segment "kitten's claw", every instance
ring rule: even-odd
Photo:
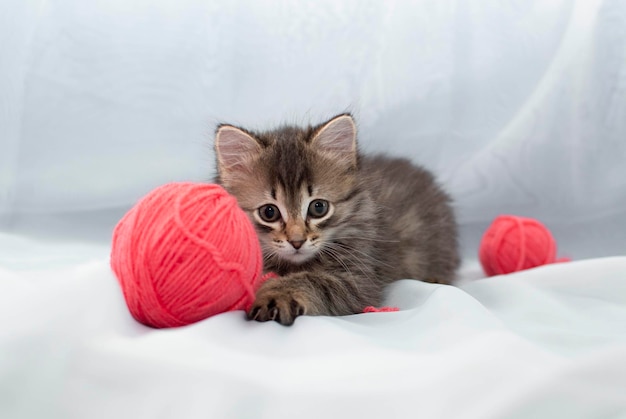
[[[261,289],[258,293],[255,301],[248,313],[248,319],[262,322],[269,321],[276,321],[283,325],[293,325],[297,316],[304,315],[306,311],[304,306],[288,292],[281,290]]]
[[[278,309],[279,308],[275,307],[271,309],[270,309],[268,314],[269,320],[275,320],[278,314]]]
[[[304,307],[299,304],[296,300],[292,300],[291,303],[290,309],[292,314],[294,314],[294,317],[296,317],[304,314]]]
[[[248,319],[251,320],[257,320],[258,317],[260,313],[260,307],[253,307],[248,313]]]

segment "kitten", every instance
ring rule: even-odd
[[[263,251],[265,272],[276,272],[280,276],[265,282],[257,292],[256,299],[248,313],[248,319],[260,321],[272,320],[290,326],[299,315],[343,315],[359,313],[367,306],[381,305],[384,287],[395,279],[410,278],[447,284],[452,281],[459,262],[456,225],[449,198],[436,183],[430,173],[404,159],[363,155],[357,151],[356,127],[351,114],[341,114],[318,126],[301,128],[289,126],[266,132],[252,132],[229,125],[219,125],[215,140],[218,174],[216,181],[237,198],[239,204],[255,225]]]

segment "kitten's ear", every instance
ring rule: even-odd
[[[332,119],[319,128],[311,143],[319,152],[342,162],[351,167],[356,167],[357,163],[356,126],[351,115],[347,114],[342,114]]]
[[[250,171],[250,163],[262,150],[260,144],[251,135],[240,129],[230,125],[222,125],[218,127],[215,138],[215,147],[218,164],[218,169],[220,174],[224,174],[230,172]]]

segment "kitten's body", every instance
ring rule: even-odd
[[[341,315],[361,312],[365,306],[381,304],[383,287],[396,279],[413,278],[431,282],[451,283],[458,264],[456,226],[448,197],[437,185],[430,173],[404,159],[360,155],[356,148],[356,130],[350,115],[341,115],[320,126],[305,128],[286,127],[265,133],[252,133],[229,126],[219,127],[216,140],[220,183],[236,197],[257,228],[265,259],[265,270],[275,272],[281,277],[267,281],[259,290],[248,317],[261,321],[275,320],[290,325],[298,315]]]

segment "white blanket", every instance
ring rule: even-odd
[[[120,289],[108,266],[108,248],[67,243],[35,243],[0,234],[0,418],[360,418],[565,418],[626,417],[626,257],[604,258],[554,265],[516,274],[486,279],[465,279],[457,288],[403,279],[390,287],[386,303],[401,308],[400,312],[364,314],[344,317],[302,317],[292,327],[246,321],[242,312],[225,313],[181,329],[155,330],[137,324],[127,311]],[[464,277],[477,276],[477,266],[469,263],[464,270]]]

